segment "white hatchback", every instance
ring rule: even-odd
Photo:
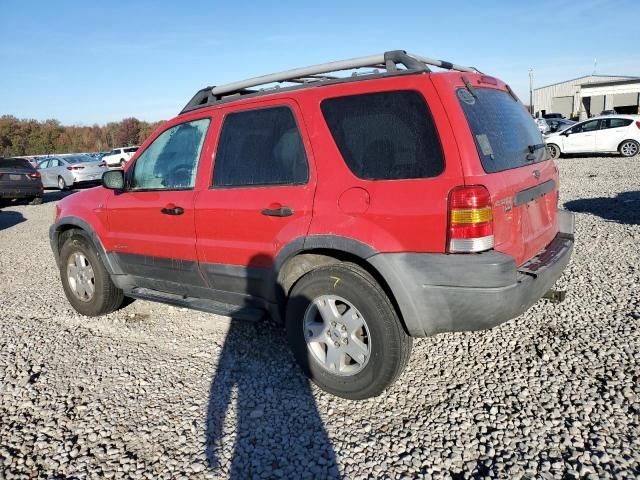
[[[561,154],[582,153],[618,153],[626,157],[637,155],[640,151],[640,115],[608,115],[593,118],[576,124],[561,131],[546,136],[545,140],[550,156],[557,159]]]

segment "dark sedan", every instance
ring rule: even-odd
[[[0,201],[11,199],[27,199],[33,204],[38,204],[42,203],[43,189],[40,173],[32,166],[28,160],[15,158],[6,158],[0,157]]]

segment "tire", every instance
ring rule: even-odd
[[[78,230],[70,230],[63,242],[60,252],[60,260],[59,269],[63,287],[66,297],[75,310],[86,316],[99,316],[115,311],[123,305],[124,299],[123,291],[117,288],[113,283],[108,273],[99,257],[90,239],[82,232]],[[77,272],[82,273],[78,267],[82,265],[86,281],[81,282],[73,275],[74,269],[69,265],[74,265]],[[93,290],[89,295],[88,288],[82,288],[79,283],[84,285],[91,284]],[[90,266],[90,271],[85,267],[85,262]],[[82,290],[85,290],[85,294],[81,294]]]
[[[323,390],[340,397],[355,400],[370,398],[379,395],[397,379],[407,365],[411,352],[413,340],[405,331],[393,306],[384,291],[370,274],[357,265],[349,263],[340,263],[318,268],[304,275],[295,285],[290,293],[286,309],[286,327],[288,340],[294,356],[306,375]],[[333,324],[320,313],[320,306],[324,301],[324,314],[336,320]],[[330,358],[339,358],[338,363],[331,363]],[[346,352],[355,352],[353,358]],[[361,328],[353,327],[362,323]],[[328,354],[330,347],[334,353]]]
[[[43,203],[43,197],[39,196],[38,197],[34,197],[30,199],[29,204],[32,205],[39,205]]]
[[[618,150],[623,157],[632,157],[636,155],[640,152],[640,144],[633,140],[624,140],[620,145]]]
[[[119,164],[120,168],[124,168],[125,164],[126,166],[126,161],[123,159],[121,159]]]
[[[548,144],[547,146],[547,150],[551,159],[555,159],[554,160],[559,158],[561,154],[561,152],[558,146],[554,144]]]
[[[66,182],[62,176],[59,176],[58,179],[58,189],[61,191],[66,191],[68,188]]]

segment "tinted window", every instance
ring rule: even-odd
[[[202,119],[177,125],[163,132],[152,142],[138,158],[135,164],[131,184],[131,189],[150,189],[154,190],[183,189],[194,188],[198,162],[210,119]]]
[[[120,149],[113,149],[110,153],[110,155],[115,155],[120,154]]]
[[[327,99],[322,102],[321,107],[324,117],[336,144],[350,170],[359,178],[373,180],[424,178],[437,176],[443,171],[444,163],[440,141],[431,114],[423,97],[416,91],[394,91],[358,95]]]
[[[27,160],[14,158],[0,158],[0,168],[15,169],[24,169],[33,170],[32,166]]]
[[[541,134],[535,122],[521,103],[517,101],[508,93],[504,91],[486,88],[475,88],[473,96],[466,88],[462,88],[457,91],[458,98],[466,117],[475,141],[478,153],[484,170],[488,173],[497,172],[520,167],[546,158],[545,149],[541,148],[535,150],[533,160],[528,160],[529,146],[542,145],[543,141]]]
[[[303,184],[308,181],[308,163],[301,136],[292,112],[288,107],[275,107],[228,114],[225,118],[220,135],[215,161],[213,186],[224,186],[275,185]]]
[[[124,151],[126,153],[132,153],[137,151],[138,147],[132,147],[130,148],[125,148]]]
[[[38,164],[37,168],[40,169],[47,168],[49,166],[50,162],[50,160],[45,160]]]
[[[631,124],[632,120],[628,119],[616,118],[611,118],[607,119],[603,119],[600,129],[616,128],[625,127]]]
[[[593,121],[588,121],[574,126],[571,130],[572,133],[580,133],[592,131],[596,130],[599,128],[599,124],[600,120],[591,120]]]

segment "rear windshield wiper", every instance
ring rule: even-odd
[[[540,149],[542,149],[546,147],[547,146],[543,143],[539,144],[528,145],[528,148],[529,152],[526,157],[527,161],[534,161],[535,159],[534,152]]]

